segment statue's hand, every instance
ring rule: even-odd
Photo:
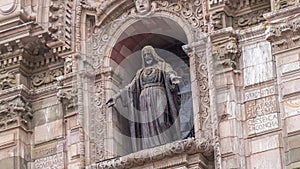
[[[112,98],[109,99],[106,103],[107,106],[109,107],[113,106],[116,102],[116,99],[112,97]]]
[[[171,83],[174,84],[178,84],[182,81],[182,77],[178,76],[174,76],[176,75],[172,76],[171,77]]]

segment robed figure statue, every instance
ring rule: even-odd
[[[108,100],[106,104],[110,106],[114,105],[117,99],[121,98],[123,105],[128,107],[129,112],[130,132],[133,152],[152,147],[180,139],[180,123],[179,119],[180,97],[178,93],[179,88],[177,84],[181,82],[181,77],[177,76],[176,73],[168,63],[167,63],[157,54],[152,46],[145,46],[142,50],[142,68],[138,70],[134,78],[129,85],[128,85],[118,93]]]

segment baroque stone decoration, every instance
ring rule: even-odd
[[[3,90],[16,86],[16,73],[12,72],[4,72],[0,74],[0,89]]]
[[[179,141],[167,144],[160,147],[152,148],[147,150],[142,153],[139,152],[135,153],[125,156],[122,158],[114,159],[107,161],[101,162],[92,168],[98,169],[115,168],[132,168],[137,166],[141,166],[149,163],[171,157],[175,155],[186,154],[193,154],[201,152],[205,153],[205,157],[211,159],[212,157],[212,151],[213,149],[209,140],[203,139],[195,139],[189,138],[189,139],[181,141]]]
[[[300,0],[129,0],[1,0],[0,6],[0,166],[6,168],[87,168],[91,169],[110,168],[198,168],[202,169],[243,168],[300,168],[299,152],[300,126],[298,122],[300,118],[299,100],[300,48]],[[146,149],[133,153],[128,143],[128,121],[122,115],[125,108],[115,109],[106,106],[107,99],[119,90],[130,77],[123,77],[123,74],[135,72],[139,64],[129,58],[146,45],[151,45],[176,55],[188,66],[183,68],[177,63],[173,68],[186,75],[190,86],[186,92],[186,100],[190,99],[194,133],[191,137]]]
[[[0,100],[1,104],[0,109],[0,130],[3,130],[11,128],[16,126],[20,126],[24,128],[25,129],[30,129],[31,127],[31,120],[33,116],[32,111],[30,104],[21,97],[19,96],[15,96],[4,100]]]
[[[292,6],[300,2],[297,0],[275,0],[274,2],[274,6],[275,10],[277,10],[288,7],[288,6]]]
[[[38,87],[45,85],[47,85],[54,82],[55,80],[56,82],[56,78],[62,75],[63,75],[63,70],[61,69],[54,69],[56,70],[51,70],[43,73],[35,74],[31,77],[32,79],[32,83],[33,87],[37,88]]]

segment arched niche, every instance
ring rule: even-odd
[[[194,29],[189,25],[190,21],[185,18],[182,18],[169,12],[159,11],[146,16],[134,14],[125,17],[117,19],[108,24],[96,27],[94,33],[88,40],[86,47],[87,59],[95,71],[95,109],[89,110],[89,118],[92,119],[89,126],[92,140],[93,140],[97,155],[96,159],[102,160],[114,157],[122,156],[130,152],[128,141],[122,134],[127,127],[123,125],[126,120],[121,116],[117,116],[113,109],[105,107],[105,101],[123,86],[129,82],[141,64],[131,64],[130,58],[140,58],[140,49],[145,45],[151,45],[163,51],[168,55],[173,54],[188,66],[188,74],[191,85],[190,90],[192,93],[192,108],[195,133],[195,138],[207,138],[211,136],[210,120],[210,114],[209,110],[210,104],[208,81],[207,54],[206,36],[198,29]],[[176,57],[165,57],[171,60]]]

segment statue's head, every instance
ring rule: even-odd
[[[135,0],[135,5],[138,13],[145,13],[149,11],[150,11],[151,6],[150,1],[151,0]]]
[[[151,46],[146,46],[142,49],[142,53],[143,65],[146,66],[147,66],[155,64],[155,63],[164,61],[163,59],[159,57],[155,51],[155,49]]]

